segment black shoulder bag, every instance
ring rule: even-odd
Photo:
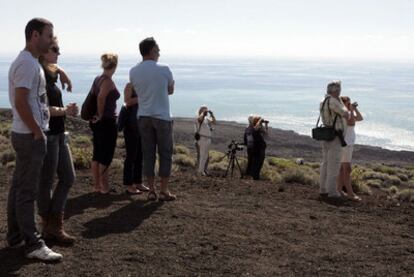
[[[338,115],[335,116],[334,121],[332,126],[324,126],[323,124],[319,125],[321,114],[323,111],[325,103],[328,102],[328,108],[331,115],[331,111],[329,107],[329,98],[331,97],[327,97],[324,101],[316,124],[316,127],[312,129],[312,138],[319,141],[330,141],[334,140],[337,135],[337,131],[335,130],[335,126],[337,119]]]
[[[200,124],[199,122],[199,125],[196,132],[195,131],[194,138],[196,141],[200,140],[200,136],[201,137],[199,132],[201,128],[202,123],[203,123],[205,117],[204,115]],[[198,118],[197,121],[198,123]]]

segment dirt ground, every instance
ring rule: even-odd
[[[78,179],[72,190],[67,204],[66,229],[79,239],[73,247],[55,246],[51,247],[64,255],[64,261],[55,265],[24,259],[22,249],[13,250],[5,248],[4,240],[0,244],[0,276],[16,275],[23,276],[414,276],[414,207],[407,204],[399,207],[387,206],[383,196],[364,197],[364,202],[359,204],[351,203],[341,206],[335,206],[318,201],[317,188],[301,185],[280,185],[236,179],[232,181],[217,177],[195,177],[192,171],[176,173],[171,182],[172,190],[178,194],[178,201],[168,203],[146,202],[146,195],[130,197],[122,193],[121,176],[111,176],[118,193],[108,196],[97,195],[90,192],[90,179],[87,171],[78,171]],[[6,173],[2,168],[0,175],[0,236],[4,239],[6,232],[6,208],[8,187]]]

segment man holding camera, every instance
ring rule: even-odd
[[[343,135],[346,131],[347,124],[346,120],[350,118],[350,113],[347,109],[342,101],[339,97],[341,92],[341,81],[333,81],[327,85],[327,93],[323,101],[321,102],[320,107],[321,118],[324,125],[334,127],[337,132],[337,135],[335,139],[331,141],[322,141],[322,152],[323,160],[321,164],[320,175],[320,194],[321,198],[326,198],[334,200],[341,198],[341,194],[337,190],[336,182],[341,163],[342,147],[346,145]]]
[[[259,116],[255,116],[251,115],[248,119],[249,121],[249,125],[246,129],[244,135],[244,143],[247,147],[248,161],[246,171],[246,175],[252,176],[254,180],[258,180],[260,177],[260,172],[264,162],[265,156],[266,143],[263,136],[266,136],[268,131],[268,125],[269,121],[265,120]]]
[[[209,147],[211,143],[212,133],[213,129],[211,125],[216,123],[216,120],[212,111],[209,110],[208,107],[203,105],[199,108],[195,124],[195,131],[196,129],[195,135],[197,154],[198,173],[203,176],[208,175],[207,171],[209,156]],[[206,117],[210,114],[210,118]]]

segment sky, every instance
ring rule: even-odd
[[[95,55],[107,51],[113,52],[123,55],[138,55],[138,42],[147,36],[153,36],[159,43],[162,55],[209,57],[262,57],[308,59],[338,59],[414,61],[414,1],[404,0],[286,0],[211,0],[207,1],[195,0],[125,0],[114,1],[102,0],[68,0],[44,1],[0,0],[0,33],[2,40],[0,47],[0,55],[14,55],[24,47],[24,28],[28,20],[34,17],[43,17],[53,21],[63,54],[72,55]]]

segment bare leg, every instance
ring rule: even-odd
[[[91,168],[92,175],[93,179],[93,187],[95,191],[100,191],[101,189],[99,174],[99,165],[97,161],[92,161]]]
[[[109,166],[104,166],[106,165],[99,164],[99,178],[101,189],[101,193],[105,193],[109,192],[110,188],[109,187],[108,177],[109,173]]]
[[[152,177],[147,176],[146,178],[148,186],[150,190],[150,191],[154,191],[155,193],[155,177],[151,176]]]
[[[344,186],[344,163],[342,163],[340,169],[337,179],[337,191],[341,193],[342,194]]]
[[[169,177],[161,177],[161,192],[168,194],[169,194],[168,185]]]
[[[344,184],[348,193],[348,196],[353,200],[359,201],[360,199],[354,192],[352,187],[351,180],[351,174],[352,170],[351,163],[343,163],[344,171]]]

